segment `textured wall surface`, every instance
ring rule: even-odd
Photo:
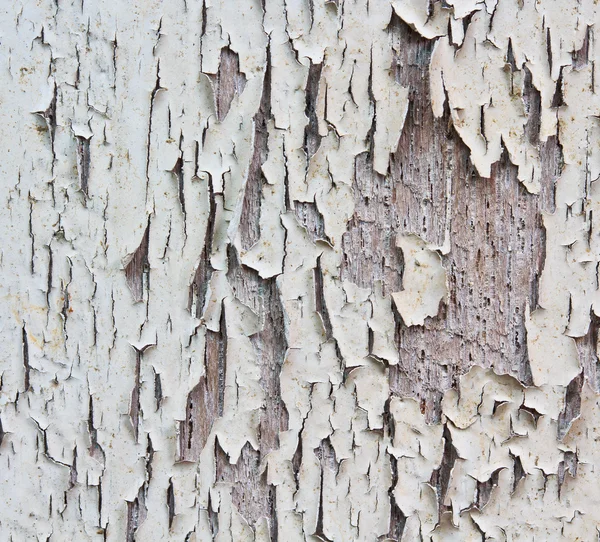
[[[4,0],[0,5],[0,159],[2,215],[0,233],[0,540],[12,541],[402,541],[597,541],[600,525],[600,407],[597,343],[600,324],[600,94],[596,90],[600,42],[594,41],[600,8],[591,0]]]

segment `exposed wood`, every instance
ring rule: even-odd
[[[112,2],[101,0],[9,0],[0,16],[0,124],[4,182],[1,269],[0,454],[0,540],[76,540],[281,541],[598,540],[600,414],[598,357],[600,241],[596,224],[600,209],[600,107],[596,76],[598,9],[593,1],[416,2],[408,0]]]

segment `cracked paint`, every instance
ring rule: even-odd
[[[600,16],[594,1],[350,0],[291,2],[287,0],[106,2],[102,0],[10,1],[0,6],[0,106],[4,213],[0,254],[2,360],[0,364],[0,540],[362,541],[381,540],[597,540],[600,402],[598,392],[599,244],[597,226],[600,167],[595,28]]]

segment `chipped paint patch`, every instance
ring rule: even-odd
[[[600,405],[597,390],[600,246],[598,240],[600,107],[596,86],[598,8],[593,2],[338,0],[326,2],[187,0],[182,2],[14,1],[0,6],[0,106],[4,213],[1,231],[0,492],[0,539],[291,541],[450,540],[596,540],[597,530]]]
[[[404,259],[403,291],[392,293],[392,297],[399,312],[407,326],[424,324],[425,318],[437,315],[440,302],[444,301],[447,297],[448,293],[445,270],[442,265],[441,256],[416,235],[402,235],[397,238],[396,244],[402,251]]]

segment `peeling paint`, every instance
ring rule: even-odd
[[[15,1],[0,7],[0,59],[4,218],[0,254],[2,360],[0,364],[0,540],[368,541],[373,540],[597,540],[599,446],[598,297],[599,103],[596,91],[598,9],[594,2],[355,0],[292,2],[287,0],[107,2],[101,0]]]

